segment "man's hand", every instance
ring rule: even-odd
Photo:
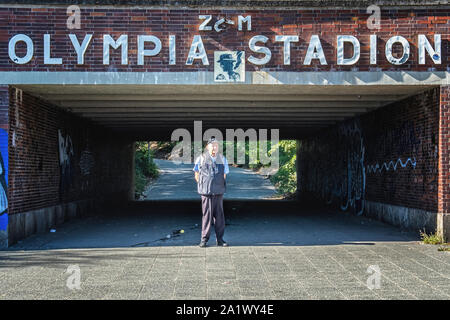
[[[195,174],[195,179],[198,184],[199,181],[199,172],[196,171]]]
[[[224,179],[226,179],[226,174],[224,174]]]

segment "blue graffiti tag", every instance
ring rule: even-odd
[[[389,161],[388,163],[384,162],[381,166],[377,163],[376,165],[368,165],[366,170],[370,173],[376,173],[376,172],[380,173],[384,170],[383,169],[386,171],[390,171],[392,168],[394,172],[395,170],[396,172],[398,164],[400,164],[402,168],[404,168],[410,163],[414,170],[416,167],[416,159],[414,156],[413,159],[409,158],[404,162],[399,158],[397,161]]]
[[[0,129],[0,231],[6,231],[8,226],[8,216],[7,212],[8,206],[7,190],[8,186],[8,133],[4,129]]]

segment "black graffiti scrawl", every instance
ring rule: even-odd
[[[60,196],[64,195],[69,188],[72,182],[74,173],[74,153],[72,139],[68,134],[64,135],[62,134],[61,130],[58,130],[59,157],[60,169]]]
[[[364,206],[366,182],[366,176],[364,163],[365,159],[365,147],[363,135],[359,120],[343,122],[322,136],[302,143],[301,163],[302,171],[302,189],[308,192],[312,192],[318,195],[329,204],[336,203],[341,210],[345,211],[350,210],[358,215],[362,214],[364,210]],[[328,142],[333,140],[333,144]]]

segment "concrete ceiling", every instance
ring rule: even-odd
[[[280,128],[280,138],[299,138],[338,122],[376,109],[431,88],[426,86],[328,86],[284,85],[109,85],[18,85],[22,90],[46,100],[73,113],[136,139],[168,139],[175,128],[185,128],[192,131],[194,120],[202,120],[202,128],[234,129],[239,128]]]

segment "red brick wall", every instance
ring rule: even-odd
[[[213,51],[245,49],[247,58],[253,53],[248,48],[248,41],[252,36],[260,34],[269,37],[267,45],[272,51],[272,60],[264,66],[265,70],[304,71],[333,70],[370,70],[376,68],[383,70],[427,71],[431,67],[437,70],[446,70],[449,60],[450,49],[448,45],[449,37],[450,9],[446,7],[399,9],[391,8],[382,10],[381,14],[382,18],[380,30],[370,30],[367,26],[368,15],[365,9],[356,10],[340,9],[282,10],[241,10],[157,9],[129,8],[81,7],[81,29],[66,29],[66,6],[54,8],[0,8],[0,24],[7,27],[0,37],[0,46],[8,49],[8,41],[14,34],[23,33],[29,35],[35,43],[35,53],[32,61],[24,65],[16,65],[8,58],[8,50],[0,50],[0,71],[186,71],[213,70]],[[357,36],[361,44],[361,60],[354,66],[336,66],[336,34],[345,34]],[[384,56],[384,47],[387,40],[393,35],[402,35],[411,42],[411,57],[405,64],[398,66],[390,64]],[[417,40],[418,34],[426,34],[431,44],[435,33],[442,34],[442,64],[436,66],[427,55],[427,65],[418,65]],[[111,51],[111,59],[110,66],[102,64],[103,34],[110,34],[116,39],[122,34],[129,34],[129,65],[120,65],[120,49]],[[137,66],[137,38],[138,34],[150,34],[159,37],[162,42],[162,50],[158,56],[145,58],[145,66]],[[319,35],[329,65],[319,65],[315,59],[310,67],[302,64],[310,38],[313,33]],[[211,65],[203,66],[197,59],[192,66],[184,65],[194,34],[202,35]],[[198,19],[199,14],[213,14],[213,25],[218,16],[233,20],[236,24],[219,33],[212,31],[199,31],[198,28],[202,21]],[[85,65],[76,65],[76,55],[68,36],[71,32],[76,34],[80,42],[87,33],[93,34],[93,39],[85,54]],[[291,45],[291,66],[283,66],[283,43],[274,41],[277,34],[292,35],[299,35],[300,41]],[[63,57],[63,65],[43,65],[43,33],[52,34],[52,57]],[[369,37],[372,33],[378,35],[378,65],[369,65]],[[168,65],[168,35],[176,35],[177,60],[175,65]],[[239,32],[236,25],[239,14],[252,16],[252,31]],[[248,71],[257,70],[261,68],[248,62],[246,66]],[[24,52],[23,43],[17,46],[17,52],[21,57]]]
[[[0,128],[7,130],[9,121],[8,120],[9,100],[8,86],[0,86]]]
[[[450,214],[450,86],[442,86],[440,92],[440,120],[439,137],[440,141],[439,150],[439,189],[438,193],[439,203],[438,212],[448,214]]]
[[[9,168],[9,215],[13,214],[46,207],[69,201],[112,196],[119,198],[128,196],[131,183],[131,160],[133,150],[130,141],[93,124],[87,120],[75,116],[45,101],[14,88],[10,88],[10,95]],[[61,130],[64,140],[69,135],[73,146],[73,154],[70,154],[66,167],[60,164],[58,129]]]
[[[300,192],[311,193],[346,210],[352,210],[358,213],[363,210],[363,200],[366,200],[437,212],[438,206],[438,171],[439,143],[438,139],[439,125],[439,89],[433,89],[422,94],[397,102],[364,115],[339,124],[326,130],[319,135],[301,141],[299,157]]]

